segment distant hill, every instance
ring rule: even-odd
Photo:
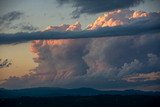
[[[23,97],[49,97],[66,96],[86,96],[103,95],[150,95],[154,96],[156,95],[160,95],[160,92],[147,91],[133,90],[117,91],[103,91],[90,88],[85,88],[69,89],[60,88],[48,87],[41,87],[37,88],[32,88],[22,89],[10,90],[4,89],[0,89],[0,97],[2,98],[6,98]]]

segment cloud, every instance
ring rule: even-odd
[[[24,32],[25,31],[34,32],[32,31],[36,31],[40,28],[34,26],[30,24],[19,23],[21,24],[14,25],[9,28],[12,29],[16,29],[20,30]]]
[[[106,37],[111,37],[124,36],[128,36],[150,34],[159,33],[160,31],[160,23],[158,20],[160,19],[152,20],[147,20],[149,19],[142,21],[135,21],[127,25],[124,25],[112,27],[106,27],[100,28],[96,30],[92,30],[74,31],[63,31],[65,32],[57,31],[51,31],[41,32],[41,31],[29,33],[25,33],[7,34],[0,34],[0,44],[5,44],[16,43],[25,42],[33,40],[37,40],[54,39],[72,39],[85,38],[89,38]]]
[[[4,32],[6,29],[7,31],[12,29],[15,30],[16,29],[18,31],[24,31],[22,32],[27,31],[28,32],[29,31],[30,32],[37,31],[39,28],[32,25],[28,23],[23,23],[25,22],[16,24],[14,22],[19,19],[23,17],[24,15],[24,13],[17,11],[13,11],[8,13],[7,13],[1,16],[0,17],[0,31]]]
[[[24,14],[22,13],[17,11],[14,11],[10,12],[6,14],[4,14],[4,15],[0,17],[1,23],[1,24],[7,21],[8,22],[19,19],[21,16],[22,15]]]
[[[77,31],[82,30],[81,27],[81,25],[79,21],[78,21],[72,25],[63,24],[58,26],[49,26],[43,31]]]
[[[24,25],[20,28],[23,30],[28,31],[34,31],[38,29],[39,28],[32,26],[34,25]]]
[[[150,73],[142,73],[131,75],[126,78],[125,79],[130,82],[136,82],[139,81],[137,82],[143,81],[147,81],[160,80],[160,72],[152,72]]]
[[[126,10],[121,10],[111,11],[106,13],[101,16],[98,17],[96,21],[92,23],[87,26],[87,29],[92,30],[96,29],[100,27],[111,27],[123,25],[127,25],[134,22],[135,21],[139,21],[156,20],[153,18],[158,18],[160,15],[160,14],[156,13],[149,13],[141,11],[134,11],[128,10],[124,9]]]
[[[49,86],[70,88],[81,87],[88,87],[102,89],[127,89],[131,88],[136,89],[144,89],[145,88],[155,90],[159,89],[160,79],[159,81],[160,61],[160,39],[159,32],[158,28],[154,34],[150,27],[156,23],[156,21],[158,25],[158,19],[157,15],[151,13],[131,11],[121,10],[123,11],[116,11],[109,14],[109,13],[103,15],[94,22],[90,24],[86,31],[86,35],[94,37],[94,36],[102,33],[110,37],[104,38],[69,39],[51,40],[36,40],[32,41],[31,46],[31,52],[37,56],[33,60],[38,66],[34,69],[32,73],[21,77],[11,77],[7,79],[0,86],[8,88],[20,88],[44,86]],[[79,23],[74,23],[76,24],[70,25],[50,26],[43,33],[53,32],[57,31],[62,33],[64,37],[69,36],[73,27],[76,31],[77,35],[82,34],[83,36]],[[117,29],[126,28],[119,32],[112,32],[114,28],[118,31]],[[64,36],[65,30],[68,30],[69,34]],[[141,13],[135,16],[134,13]],[[144,32],[136,33],[140,30]],[[122,34],[126,34],[126,36],[121,36]],[[131,30],[132,26],[135,30]],[[107,29],[111,29],[112,33]],[[134,36],[130,36],[131,34],[135,34]],[[115,23],[119,20],[120,23]],[[103,33],[103,27],[105,31]],[[124,12],[126,14],[124,17]],[[90,32],[95,32],[91,34]],[[146,30],[146,26],[148,27]],[[156,28],[155,26],[152,28]],[[110,35],[114,33],[114,35]]]
[[[33,59],[35,60],[34,61],[40,65],[33,71],[38,72],[36,71],[40,72],[35,74],[38,76],[39,76],[45,80],[50,81],[50,80],[53,81],[57,79],[65,79],[77,76],[84,75],[86,72],[87,66],[82,58],[82,56],[86,53],[83,51],[87,43],[87,40],[81,40],[77,41],[68,39],[69,40],[45,40],[33,41],[31,47],[31,51],[38,55],[38,57]],[[49,27],[50,29],[47,28],[47,30],[59,30],[63,31],[68,30],[73,30],[73,28],[76,30],[81,30],[78,23],[76,23],[72,25],[62,25],[54,27]],[[52,72],[53,70],[54,68],[54,72]],[[42,76],[43,75],[45,76]]]
[[[61,5],[71,3],[69,4],[73,4],[71,5],[76,8],[72,13],[74,19],[75,18],[79,18],[81,14],[85,14],[83,13],[90,14],[94,14],[104,12],[110,11],[118,9],[122,9],[132,7],[138,4],[144,0],[125,0],[121,1],[115,0],[84,0],[86,1],[78,0],[57,0],[57,2]]]
[[[12,24],[12,22],[21,18],[24,14],[24,13],[17,11],[13,11],[11,12],[10,12],[1,16],[0,17],[0,30],[2,30],[8,27]]]

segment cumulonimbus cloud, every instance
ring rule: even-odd
[[[38,40],[55,39],[71,39],[86,38],[90,38],[105,37],[109,37],[124,36],[141,35],[146,34],[150,34],[159,33],[160,31],[160,22],[157,20],[151,20],[153,21],[147,20],[140,21],[142,20],[138,21],[135,21],[135,22],[131,24],[118,26],[112,27],[108,27],[100,28],[95,30],[91,30],[75,31],[69,31],[61,32],[51,31],[41,32],[41,31],[29,33],[25,33],[7,34],[0,34],[0,44],[4,44],[19,43],[25,42],[33,40]]]
[[[131,88],[138,89],[142,89],[145,85],[145,89],[154,90],[158,90],[160,86],[159,84],[160,82],[159,74],[160,68],[160,47],[159,24],[159,14],[153,13],[154,14],[140,11],[122,10],[116,10],[118,11],[108,12],[101,16],[87,27],[86,34],[90,36],[95,37],[95,35],[100,34],[107,36],[109,36],[105,34],[115,34],[105,38],[98,38],[94,39],[90,38],[84,39],[65,39],[55,40],[57,39],[49,40],[36,40],[32,41],[31,46],[31,52],[36,55],[33,59],[36,64],[37,62],[37,67],[33,69],[31,74],[25,75],[21,77],[10,77],[3,82],[0,87],[11,88],[15,88],[40,87],[49,86],[70,88],[81,87],[89,87],[103,89],[127,89]],[[68,36],[73,33],[82,34],[80,37],[84,34],[77,32],[85,32],[81,30],[80,23],[76,23],[72,25],[49,26],[44,31],[38,34],[45,33],[54,32],[56,31],[63,34],[62,36]],[[122,28],[126,28],[119,32],[115,32],[115,30]],[[65,31],[69,31],[68,35],[64,35]],[[103,28],[108,32],[103,33]],[[112,29],[110,32],[105,29]],[[117,34],[115,37],[109,37],[114,35]],[[121,34],[130,34],[125,36]],[[48,34],[44,35],[44,39]],[[134,34],[138,34],[134,36],[130,36]],[[131,31],[127,31],[128,28]],[[137,31],[142,31],[138,33]],[[93,33],[98,32],[95,34]]]

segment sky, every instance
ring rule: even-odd
[[[160,21],[159,23],[160,13],[159,0],[125,0],[122,2],[115,0],[104,0],[100,1],[96,0],[92,1],[93,0],[35,0],[0,0],[0,57],[1,61],[0,66],[0,87],[5,88],[15,88],[42,87],[62,87],[66,88],[89,87],[99,89],[128,89],[153,90],[160,90],[160,44],[159,46],[160,38]],[[8,59],[8,64],[10,61],[12,65],[6,66],[2,64],[5,59]]]

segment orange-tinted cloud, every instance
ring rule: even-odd
[[[159,33],[151,34],[121,37],[121,36],[116,37],[98,38],[94,39],[90,38],[86,39],[82,39],[54,40],[37,40],[32,42],[31,47],[32,52],[38,56],[33,59],[38,65],[33,71],[34,73],[22,78],[11,78],[7,80],[3,85],[5,87],[13,87],[14,84],[18,85],[14,87],[45,86],[50,86],[73,87],[82,87],[105,88],[132,88],[143,85],[152,86],[154,81],[159,81],[159,77],[153,76],[152,72],[155,72],[156,75],[160,68],[159,66],[160,62],[160,51],[159,44],[160,40]],[[135,18],[134,13],[137,11],[123,10],[119,10],[107,13],[106,13],[99,18],[88,27],[88,30],[97,29],[106,26],[111,27],[109,26],[127,25],[138,20],[145,20],[147,17],[152,23],[152,19],[157,18],[152,13],[140,12]],[[81,30],[78,21],[76,24],[70,25],[64,25],[48,27],[47,30],[54,31],[58,30],[65,31],[69,29],[72,30]],[[135,75],[143,75],[144,76],[138,76],[145,81],[136,82],[132,82],[128,81],[128,77],[135,78]],[[151,79],[145,79],[151,76]],[[21,83],[26,83],[25,86]],[[143,15],[144,13],[149,15]]]
[[[108,12],[104,14],[103,15],[98,17],[96,21],[92,23],[87,26],[87,29],[91,30],[96,29],[100,27],[109,27],[122,25],[126,24],[125,25],[130,23],[135,19],[149,17],[150,14],[146,12],[141,11],[137,11],[123,10],[118,10],[114,11]]]

